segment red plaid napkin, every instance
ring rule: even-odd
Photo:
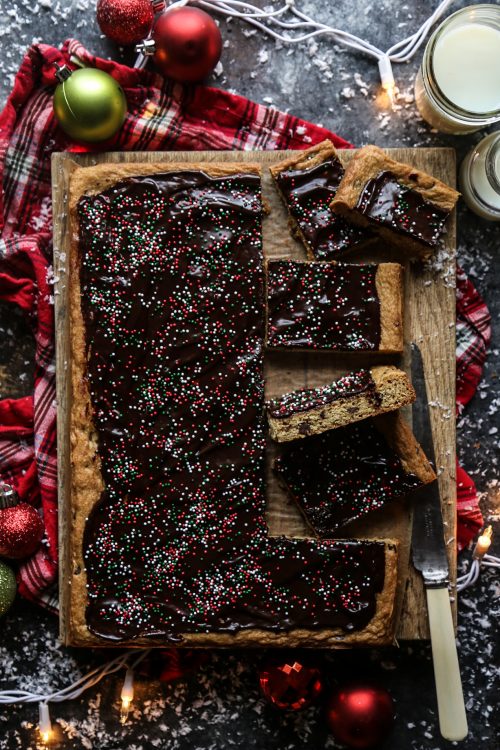
[[[71,142],[54,121],[52,103],[55,81],[53,64],[70,63],[72,55],[88,66],[98,67],[114,75],[126,92],[129,109],[125,125],[113,139],[99,147],[103,150],[304,149],[328,137],[339,147],[351,147],[347,142],[323,128],[225,92],[201,86],[185,88],[145,71],[130,68],[94,57],[77,42],[70,39],[60,50],[40,44],[30,48],[16,77],[13,91],[0,118],[0,170],[4,185],[0,197],[0,298],[20,305],[31,322],[36,340],[36,370],[33,396],[16,400],[8,399],[0,402],[0,478],[17,489],[21,499],[40,507],[47,531],[40,550],[19,568],[19,591],[26,597],[51,607],[58,606],[54,588],[57,570],[57,514],[56,425],[53,298],[51,188],[50,157],[53,151],[88,150]],[[458,303],[460,340],[458,352],[459,402],[462,406],[473,394],[480,377],[489,338],[489,319],[486,307],[468,281],[460,274]],[[459,546],[466,544],[481,524],[474,486],[463,471],[460,476]]]

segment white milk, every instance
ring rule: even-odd
[[[467,6],[449,16],[436,30],[427,44],[415,84],[415,96],[417,107],[424,120],[442,132],[457,134],[473,132],[500,120],[500,6],[495,4]]]
[[[495,132],[484,138],[466,157],[462,163],[460,170],[460,189],[464,199],[470,209],[482,217],[494,221],[500,221],[500,132]],[[488,177],[487,168],[496,178],[496,187],[494,179]]]
[[[432,64],[436,81],[443,94],[457,107],[476,114],[485,114],[500,109],[500,31],[490,26],[468,23],[457,28],[451,29],[439,39],[435,45]]]

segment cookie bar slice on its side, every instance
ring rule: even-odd
[[[459,197],[459,193],[436,178],[409,165],[395,161],[382,150],[373,145],[361,149],[354,155],[346,169],[342,182],[331,204],[332,211],[361,227],[373,227],[382,239],[413,257],[426,259],[434,252],[446,230],[445,224]]]
[[[330,205],[336,193],[345,171],[336,149],[328,139],[271,167],[270,171],[278,190],[290,216],[290,225],[294,234],[303,242],[310,260],[334,260],[368,240],[372,233],[368,230],[362,230],[331,210]]]
[[[285,442],[320,433],[371,417],[397,409],[415,400],[415,392],[406,374],[394,366],[378,366],[371,369],[363,369],[348,374],[328,385],[315,388],[297,390],[268,401],[266,405],[270,434],[272,438],[278,442]]]
[[[274,469],[280,482],[298,504],[306,519],[318,536],[328,538],[336,534],[337,530],[356,519],[389,503],[434,480],[436,476],[422,449],[398,412],[392,412],[293,443],[275,462]]]
[[[403,348],[403,268],[398,264],[390,263],[361,265],[320,262],[305,262],[285,260],[272,260],[267,263],[267,334],[266,341],[268,349],[344,351],[399,353]]]

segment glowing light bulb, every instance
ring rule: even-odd
[[[477,559],[481,560],[488,551],[491,544],[492,537],[493,531],[491,525],[486,528],[478,539],[475,547],[473,557]]]
[[[39,704],[39,729],[41,738],[44,743],[47,744],[49,743],[51,739],[53,734],[48,705],[48,704],[43,702]]]
[[[382,87],[387,94],[390,101],[391,105],[394,103],[396,87],[391,62],[387,55],[382,57],[378,60],[378,64]]]
[[[125,724],[127,722],[130,709],[131,701],[132,700],[126,699],[122,699],[122,704],[120,712],[120,722],[121,724]]]
[[[390,86],[385,89],[386,92],[391,105],[391,108],[395,101],[396,89],[396,87],[395,86]]]
[[[120,723],[125,724],[128,718],[130,708],[134,695],[134,685],[133,670],[128,667],[125,677],[121,692],[121,699],[122,703],[120,713]]]

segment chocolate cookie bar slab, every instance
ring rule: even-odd
[[[298,390],[268,401],[266,405],[270,435],[276,442],[285,442],[320,433],[371,417],[397,409],[415,400],[415,393],[406,373],[393,366],[378,366],[371,369],[362,369],[348,374],[328,385],[315,388]]]
[[[305,350],[401,352],[403,347],[403,268],[395,263],[354,265],[284,260],[270,260],[267,265],[267,347],[271,349],[286,349]]]
[[[389,503],[432,481],[437,477],[411,431],[397,411],[387,414],[329,431],[291,444],[275,462],[274,470],[280,481],[299,506],[306,519],[318,536],[328,538],[336,534],[339,529],[356,519]]]
[[[363,230],[332,211],[330,206],[344,174],[344,168],[337,152],[331,141],[325,140],[319,144],[271,167],[270,172],[289,214],[292,231],[303,242],[310,260],[319,260],[330,261],[339,258],[371,237],[369,230]]]
[[[71,370],[71,546],[69,634],[71,642],[80,645],[245,645],[301,645],[391,642],[394,630],[394,595],[397,578],[397,545],[391,540],[329,541],[269,536],[266,522],[263,345],[265,329],[264,272],[260,168],[251,164],[176,164],[105,165],[74,170],[70,186],[71,226],[70,268]]]
[[[445,224],[459,197],[459,193],[439,180],[409,165],[394,161],[380,148],[371,145],[361,149],[354,155],[346,169],[343,179],[331,204],[332,211],[363,228],[372,227],[381,238],[410,257],[427,259],[438,246],[445,231]]]

